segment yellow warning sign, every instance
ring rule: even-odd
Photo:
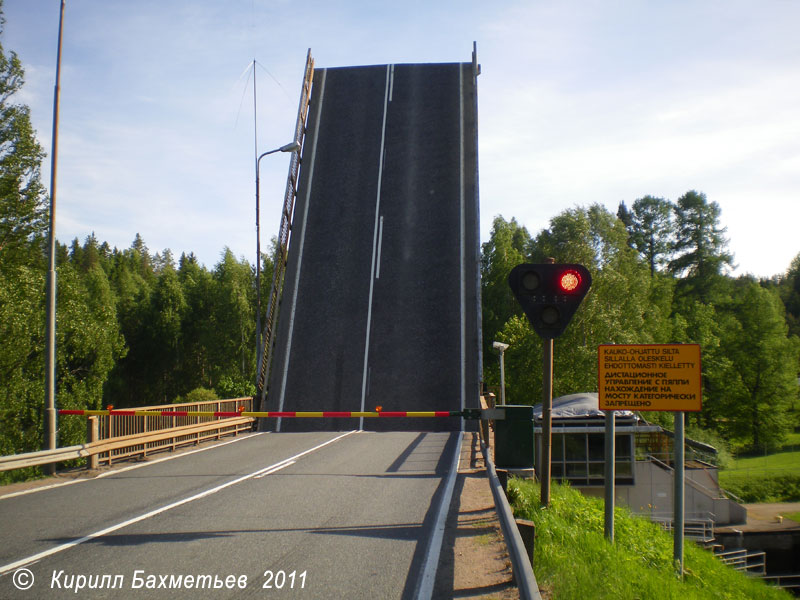
[[[598,384],[599,406],[600,410],[665,411],[701,411],[701,379],[700,346],[696,344],[644,344],[640,345],[600,345],[598,349]]]

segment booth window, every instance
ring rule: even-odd
[[[566,480],[574,485],[591,486],[602,486],[604,482],[605,458],[603,433],[559,433],[555,427],[552,436],[552,457],[551,476],[556,479]],[[615,435],[616,466],[615,481],[616,485],[634,485],[634,468],[633,435],[624,433]]]

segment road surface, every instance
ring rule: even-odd
[[[456,454],[457,433],[367,432],[258,433],[220,445],[108,472],[102,477],[0,499],[0,598],[37,598],[76,597],[76,586],[81,598],[167,597],[172,598],[417,598],[425,573],[430,577],[429,549],[435,546],[435,526]],[[32,589],[18,590],[14,583],[23,585],[33,576]]]
[[[283,296],[266,410],[304,410],[365,411],[380,406],[385,410],[454,410],[478,406],[480,370],[476,94],[473,64],[394,65],[316,70]],[[460,419],[441,420],[282,421],[281,430],[338,430],[342,428],[460,430]]]

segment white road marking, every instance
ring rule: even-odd
[[[254,479],[260,479],[267,476],[275,473],[296,463],[296,460],[287,459],[287,460],[274,466],[266,471],[260,474],[255,476]]]
[[[466,390],[466,324],[465,305],[466,301],[465,278],[465,190],[464,179],[465,153],[464,130],[464,105],[463,64],[459,69],[459,128],[460,150],[459,190],[460,204],[460,309],[461,331],[460,351],[461,367],[461,410],[465,410]],[[462,417],[461,422],[462,432],[464,427],[464,421]]]
[[[441,551],[446,522],[452,498],[454,487],[460,464],[460,460],[463,432],[458,432],[457,442],[451,466],[442,496],[437,510],[435,522],[420,579],[416,600],[428,600],[432,598]]]
[[[378,247],[376,273],[375,278],[378,279],[380,278],[381,256],[384,218],[382,215],[380,218],[379,230]]]
[[[133,524],[140,522],[196,500],[207,497],[227,488],[243,482],[249,479],[267,475],[280,469],[289,466],[288,462],[293,462],[300,458],[335,442],[356,432],[350,431],[334,438],[273,465],[261,469],[220,485],[138,516],[116,524],[67,543],[59,545],[49,549],[8,564],[0,566],[0,576],[24,566],[61,552],[81,544],[114,532]]]
[[[364,411],[366,397],[369,348],[371,327],[372,305],[375,278],[371,275],[376,271],[376,259],[378,238],[382,177],[385,153],[385,142],[387,113],[392,69],[392,65],[386,65],[386,80],[384,106],[380,147],[379,154],[379,166],[377,182],[377,189],[375,211],[375,221],[373,237],[373,249],[370,276],[370,284],[368,302],[368,311],[366,328],[364,362],[362,373],[362,391],[360,412]],[[363,429],[363,417],[359,418],[359,430]]]
[[[290,360],[299,284],[301,270],[307,219],[315,165],[315,161],[324,95],[327,69],[322,69],[321,91],[319,96],[318,115],[315,126],[314,138],[310,160],[310,170],[306,193],[299,250],[297,270],[295,276],[293,295],[290,313],[287,347],[285,352],[278,412],[282,412],[284,408],[288,369]],[[279,417],[276,424],[276,430],[280,432],[281,420]]]

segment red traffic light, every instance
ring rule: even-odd
[[[551,339],[560,336],[564,331],[590,288],[592,279],[590,273],[584,266],[577,264],[563,264],[548,263],[544,264],[524,264],[516,266],[509,275],[508,281],[514,295],[522,307],[536,333],[542,337]]]
[[[571,293],[581,290],[580,289],[582,279],[580,274],[577,270],[571,269],[562,273],[558,280],[558,284],[562,292]]]

